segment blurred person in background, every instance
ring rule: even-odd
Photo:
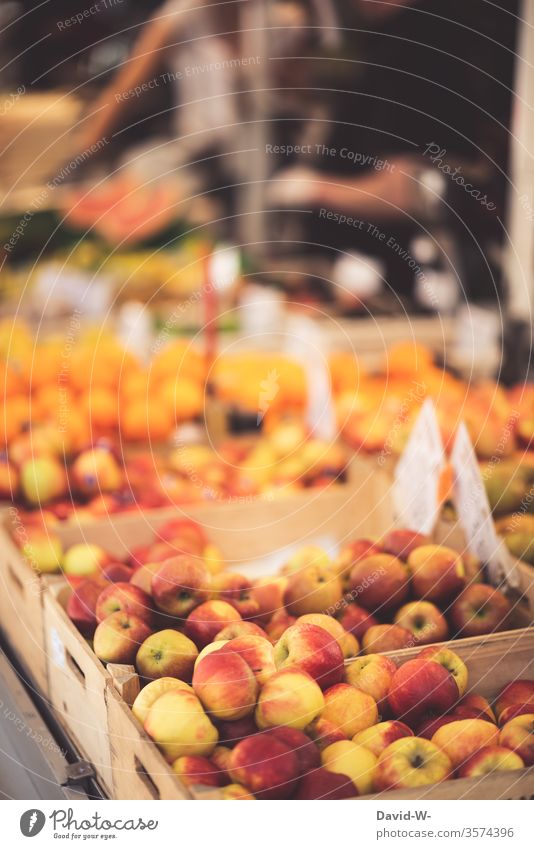
[[[326,58],[316,60],[314,74],[317,90],[330,104],[331,123],[324,150],[276,173],[269,192],[272,206],[305,207],[339,211],[379,226],[406,247],[420,226],[437,215],[446,216],[448,226],[466,241],[472,240],[474,254],[478,254],[477,241],[499,240],[505,199],[507,158],[517,7],[515,0],[492,2],[474,0],[351,0],[343,14],[345,84]],[[407,263],[395,257],[371,232],[354,229],[347,238],[346,229],[317,216],[309,217],[308,237],[322,246],[348,247],[383,257],[396,291],[410,292],[413,278]],[[489,295],[490,282],[484,272],[485,258],[470,258],[477,270],[470,276],[474,295]]]

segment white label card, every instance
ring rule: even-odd
[[[400,525],[423,534],[431,534],[437,521],[440,509],[439,494],[439,482],[441,473],[445,465],[445,453],[435,409],[432,399],[425,399],[405,448],[396,466],[394,476],[394,499],[396,518]]]
[[[483,480],[472,442],[465,424],[461,423],[457,431],[450,459],[454,475],[454,501],[459,520],[464,531],[468,550],[487,565],[492,583],[498,585],[504,579],[513,587],[518,585],[518,576],[511,557],[502,539],[497,535]]]
[[[50,642],[52,657],[54,664],[61,669],[66,668],[66,657],[64,645],[56,629],[51,627],[50,634]]]

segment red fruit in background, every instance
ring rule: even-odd
[[[383,553],[384,549],[377,543],[367,539],[359,539],[345,544],[335,560],[335,568],[338,573],[342,574],[350,570],[355,563],[371,555]]]
[[[409,573],[406,565],[400,559],[388,554],[378,554],[362,559],[352,567],[348,584],[352,600],[362,605],[371,612],[383,615],[388,611],[399,607],[407,598],[409,590]]]
[[[272,642],[277,642],[286,630],[297,622],[297,618],[288,614],[285,609],[281,609],[274,614],[269,622],[266,626],[265,630]]]
[[[471,584],[457,598],[451,607],[449,615],[452,631],[463,637],[479,636],[496,631],[506,630],[511,609],[510,603],[501,591],[491,586],[484,584]]]
[[[297,785],[299,773],[299,764],[295,753],[280,740],[270,735],[258,734],[241,741],[233,750],[230,758],[229,771],[232,781],[243,785],[260,799],[285,799],[291,796]]]
[[[321,764],[321,759],[319,750],[310,737],[300,730],[286,726],[281,726],[267,730],[263,733],[274,736],[294,751],[299,762],[300,774],[304,775],[311,770],[318,768]]]
[[[436,717],[430,717],[422,721],[421,724],[416,727],[415,736],[431,740],[433,736],[439,728],[451,722],[456,721],[460,718],[469,718],[467,717],[460,717],[451,713],[449,713],[444,715]]]
[[[417,658],[404,663],[394,674],[388,695],[388,702],[393,715],[397,718],[401,719],[411,726],[418,723],[420,717],[428,713],[443,714],[450,710],[459,698],[459,690],[454,678],[442,665],[434,661],[421,658]]]
[[[119,582],[114,583],[102,590],[98,598],[96,608],[96,616],[99,623],[114,613],[121,612],[138,617],[144,621],[147,625],[151,625],[153,620],[153,605],[151,597],[139,588],[134,586],[130,583]]]
[[[382,539],[381,544],[384,551],[406,561],[412,550],[416,548],[427,545],[430,541],[429,537],[418,532],[406,529],[393,529]]]
[[[509,705],[502,710],[499,719],[499,725],[502,727],[508,722],[516,717],[527,714],[534,714],[534,702],[529,703],[517,704]]]
[[[304,776],[301,781],[295,799],[302,800],[317,800],[322,799],[339,800],[353,798],[357,796],[358,792],[352,780],[346,776],[341,774],[332,772],[321,767]]]
[[[86,579],[81,582],[75,590],[74,588],[68,599],[66,609],[67,614],[76,626],[82,635],[86,637],[92,637],[97,625],[96,609],[98,599],[102,592],[105,585],[104,581],[92,579]]]
[[[183,541],[186,553],[194,553],[201,555],[209,541],[202,527],[191,519],[183,518],[177,518],[166,521],[156,532],[156,537],[165,542]]]
[[[355,603],[351,603],[344,607],[341,611],[337,618],[346,631],[352,633],[360,642],[367,629],[378,624],[378,620],[364,608]]]

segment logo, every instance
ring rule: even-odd
[[[46,821],[45,815],[41,810],[35,809],[31,809],[22,814],[20,821],[20,830],[25,837],[33,837],[40,833],[44,826]]]

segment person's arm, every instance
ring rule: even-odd
[[[167,44],[175,38],[179,38],[180,26],[185,26],[194,11],[186,15],[174,14],[164,14],[167,5],[145,24],[130,56],[90,110],[92,116],[86,122],[79,135],[79,144],[81,148],[89,148],[110,134],[136,98],[124,94],[151,80],[162,61],[163,51]],[[192,4],[186,0],[182,5],[185,11]],[[202,0],[198,0],[193,4],[197,7],[202,5]],[[174,4],[178,12],[181,4]]]

